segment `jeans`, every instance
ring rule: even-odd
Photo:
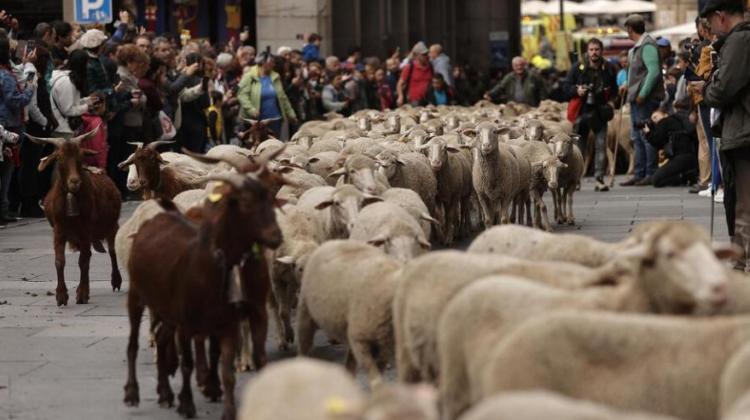
[[[652,114],[658,107],[658,101],[649,100],[638,106],[635,102],[631,102],[631,137],[635,151],[635,178],[639,179],[652,176],[656,172],[657,166],[657,151],[648,142],[645,135],[641,129],[637,128],[638,124],[649,120]]]
[[[697,178],[697,159],[694,154],[688,153],[686,154],[680,154],[673,157],[664,165],[656,170],[652,178],[653,186],[658,188],[668,186],[677,186],[682,185],[689,181]]]
[[[13,173],[15,169],[14,161],[6,156],[5,160],[0,163],[0,218],[7,217],[10,205],[9,195]]]
[[[719,166],[719,161],[718,157],[714,156],[717,152],[715,149],[714,139],[710,127],[711,126],[710,119],[710,107],[703,105],[699,105],[699,110],[698,115],[700,119],[700,125],[703,129],[706,137],[709,150],[710,168],[712,183],[717,186],[721,184],[721,172]]]

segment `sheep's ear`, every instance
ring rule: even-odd
[[[399,165],[404,166],[405,164],[405,163],[402,159],[398,158],[395,162]]]
[[[729,243],[730,244],[714,244],[712,247],[715,254],[718,259],[723,260],[731,260],[740,258],[743,254],[742,249],[738,245]]]
[[[418,243],[422,248],[427,250],[431,249],[431,243],[421,236],[416,238]]]
[[[332,204],[333,206],[333,200],[327,200],[320,203],[315,206],[315,209],[320,210],[322,210],[331,206]]]
[[[345,173],[345,168],[342,167],[332,172],[327,176],[332,177],[336,177],[344,175],[346,172]]]
[[[377,202],[381,202],[384,200],[380,197],[368,194],[364,194],[364,198],[362,204],[363,207],[371,204]]]
[[[427,213],[422,213],[420,216],[420,220],[427,221],[438,226],[442,225],[441,224],[438,220],[434,218]]]
[[[55,161],[58,156],[58,152],[54,150],[54,152],[47,156],[41,159],[37,169],[40,172],[44,171],[49,165]]]
[[[313,157],[308,160],[308,163],[315,163],[321,160],[320,159],[319,157]]]
[[[449,152],[453,153],[460,152],[461,150],[461,146],[450,145],[446,145],[446,150]]]
[[[294,257],[290,256],[285,256],[277,258],[276,257],[276,261],[282,264],[289,265],[290,265],[294,264],[295,260]]]

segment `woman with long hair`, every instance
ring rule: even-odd
[[[69,59],[62,69],[53,71],[50,81],[50,101],[53,115],[58,124],[53,133],[52,137],[72,138],[81,127],[82,123],[81,116],[92,108],[92,98],[82,97],[82,93],[86,91],[88,55],[84,50],[75,50],[70,55]]]

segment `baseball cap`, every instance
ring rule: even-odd
[[[713,13],[718,11],[731,10],[744,10],[743,0],[708,0],[707,4],[700,13],[700,17],[704,18]]]
[[[662,47],[670,47],[671,45],[671,43],[665,38],[660,38],[656,40],[656,42],[657,46]]]
[[[413,53],[419,55],[423,55],[428,53],[428,49],[425,44],[421,41],[418,41],[413,47],[411,51]]]

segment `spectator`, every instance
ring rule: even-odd
[[[668,161],[662,166],[657,169],[653,176],[653,187],[677,186],[695,182],[698,174],[697,155],[697,139],[695,127],[689,120],[688,112],[689,104],[686,100],[675,104],[677,112],[670,114],[660,110],[653,114],[650,121],[644,128],[647,140],[654,148],[663,152]]]
[[[322,93],[324,88],[324,84],[322,78],[322,70],[320,64],[317,62],[310,62],[308,65],[308,71],[306,89],[306,113],[308,117],[308,120],[321,119],[324,113],[325,113],[322,102]]]
[[[53,60],[54,67],[57,68],[61,67],[68,58],[67,48],[73,43],[72,36],[72,27],[70,23],[62,21],[55,21],[53,25],[55,36],[55,40],[51,49],[51,53]]]
[[[441,75],[446,84],[451,88],[455,86],[452,74],[452,69],[449,57],[443,53],[442,45],[438,44],[432,44],[429,49],[429,58],[434,72]]]
[[[145,53],[150,56],[152,53],[152,43],[150,38],[147,35],[143,34],[138,36],[135,40],[135,45]]]
[[[11,181],[18,157],[18,148],[16,144],[11,145],[23,131],[23,109],[32,99],[34,88],[33,82],[19,83],[12,72],[12,66],[10,50],[10,41],[4,31],[0,30],[0,124],[3,128],[4,144],[0,144],[0,226],[16,221],[15,216],[11,217],[9,195]],[[14,133],[14,135],[6,134],[6,131]],[[32,58],[27,56],[25,60]]]
[[[302,51],[302,57],[305,62],[319,61],[323,58],[320,55],[320,46],[322,39],[319,34],[313,33],[308,36],[307,43],[303,46]]]
[[[256,50],[251,46],[243,46],[237,49],[236,57],[239,67],[243,69],[249,69],[255,61],[256,55]]]
[[[385,69],[379,68],[374,72],[374,81],[377,98],[379,102],[379,109],[382,111],[391,110],[395,105],[393,90],[387,81]]]
[[[342,67],[346,70],[350,72],[355,71],[364,71],[364,66],[362,62],[362,52],[360,46],[353,46],[349,48],[347,58]]]
[[[130,99],[128,108],[124,112],[123,124],[125,128],[125,140],[132,142],[139,142],[143,141],[144,112],[147,100],[139,86],[139,81],[146,73],[149,68],[149,56],[138,47],[132,44],[128,44],[120,48],[117,55],[117,60],[119,64],[117,74],[119,75],[123,91],[129,94]]]
[[[209,79],[206,75],[203,58],[199,53],[190,53],[185,57],[186,71],[178,80],[184,80],[184,87],[178,92],[179,104],[179,113],[175,117],[175,124],[178,128],[176,139],[177,143],[191,151],[199,153],[205,153],[207,125],[205,110],[211,105],[208,90]],[[193,70],[186,70],[192,66]]]
[[[163,97],[162,90],[166,83],[167,65],[157,58],[151,58],[148,69],[138,82],[138,87],[142,91],[146,98],[146,104],[143,110],[144,121],[143,130],[143,137],[144,141],[149,142],[160,139],[162,133],[161,122],[159,118],[159,113],[163,108]]]
[[[82,124],[81,116],[90,110],[92,102],[90,98],[83,96],[87,91],[87,75],[88,53],[82,50],[75,50],[64,67],[59,70],[55,70],[50,81],[50,93],[51,107],[58,126],[52,134],[53,137],[60,137],[68,139],[74,136]]]
[[[697,17],[695,21],[698,39],[690,44],[688,63],[685,71],[684,78],[688,82],[687,93],[690,97],[694,107],[697,111],[697,121],[696,126],[699,142],[698,146],[699,180],[696,186],[690,189],[690,193],[710,193],[709,187],[712,175],[712,167],[718,164],[718,159],[713,159],[715,151],[710,121],[710,107],[704,104],[702,90],[689,82],[706,80],[710,75],[710,69],[708,65],[699,66],[702,56],[710,55],[711,48],[710,43],[711,35],[708,23],[705,18]],[[718,169],[714,172],[719,173]]]
[[[386,78],[388,85],[389,83],[390,88],[393,93],[397,92],[397,87],[401,72],[399,59],[395,57],[389,57],[386,61]]]
[[[594,133],[595,143],[594,175],[596,180],[595,191],[606,191],[610,190],[603,180],[606,167],[608,121],[612,119],[614,115],[613,106],[609,103],[617,90],[615,68],[602,57],[603,51],[603,44],[598,38],[593,38],[587,42],[587,52],[582,62],[575,63],[569,72],[565,83],[568,96],[572,98],[578,97],[580,106],[575,121],[576,131],[585,142],[590,131]],[[575,102],[571,99],[570,106],[574,106]]]
[[[344,76],[340,74],[336,74],[331,80],[332,81],[323,88],[322,97],[322,105],[326,112],[335,112],[347,115],[349,114],[350,100],[347,96],[344,87]]]
[[[412,57],[409,63],[403,68],[397,88],[397,104],[400,106],[407,103],[417,107],[424,99],[430,86],[433,74],[433,70],[428,58],[428,49],[421,40],[412,47]]]
[[[746,122],[750,121],[750,77],[747,70],[750,66],[750,22],[744,21],[745,4],[743,0],[709,0],[700,15],[709,20],[711,31],[720,38],[713,44],[718,54],[718,66],[714,69],[711,77],[704,87],[704,103],[708,106],[718,109],[721,113],[719,128],[721,140],[719,151],[722,162],[724,189],[724,202],[729,233],[733,242],[742,249],[742,254],[737,260],[734,268],[750,272],[750,125]],[[703,82],[692,82],[700,87]]]
[[[51,77],[51,74],[55,67],[53,58],[51,55],[51,49],[55,41],[55,37],[54,28],[48,23],[43,22],[36,25],[34,32],[34,38],[36,41],[37,45],[41,45],[47,52],[48,57],[47,60],[46,68],[37,68],[47,83]]]
[[[296,115],[282,85],[280,75],[274,71],[275,59],[271,54],[264,52],[257,56],[255,66],[245,74],[240,83],[238,96],[241,106],[241,117],[256,119],[277,119],[269,126],[277,135],[281,135],[282,118],[292,124],[296,124]]]
[[[447,84],[440,73],[435,73],[432,78],[431,85],[423,101],[422,105],[454,105],[456,102],[452,89]]]
[[[620,68],[618,72],[616,78],[618,88],[622,88],[623,86],[627,86],[627,80],[628,58],[628,51],[622,51],[619,56],[619,64]]]
[[[657,167],[657,152],[647,141],[642,132],[642,128],[651,115],[658,107],[660,102],[664,97],[664,88],[658,50],[655,40],[645,30],[645,19],[640,15],[635,14],[628,17],[625,22],[625,27],[631,40],[635,41],[635,46],[630,50],[628,58],[628,85],[620,88],[622,93],[627,92],[627,100],[631,106],[631,118],[632,122],[631,135],[635,150],[635,173],[632,178],[619,185],[626,186],[642,186],[651,184],[653,175]]]
[[[338,74],[341,70],[342,67],[339,59],[335,56],[330,56],[325,59],[325,66],[326,76],[328,80],[332,79],[334,75]]]
[[[107,40],[107,36],[99,30],[95,29],[90,29],[81,37],[80,44],[88,52],[87,77],[87,93],[100,92],[106,96],[110,96],[113,92],[113,85],[105,68],[100,59],[100,54],[105,41]]]
[[[485,88],[483,83],[477,70],[470,66],[456,66],[453,71],[456,95],[458,104],[464,106],[469,106],[473,105],[482,98]]]
[[[485,99],[493,101],[506,102],[511,101],[525,104],[536,107],[546,96],[543,81],[534,73],[527,70],[527,61],[522,57],[519,56],[512,59],[512,72],[508,74],[494,87],[484,95]]]
[[[671,68],[674,64],[674,52],[672,51],[671,44],[668,39],[664,38],[659,38],[655,41],[658,48],[659,56],[659,60],[665,70]]]

